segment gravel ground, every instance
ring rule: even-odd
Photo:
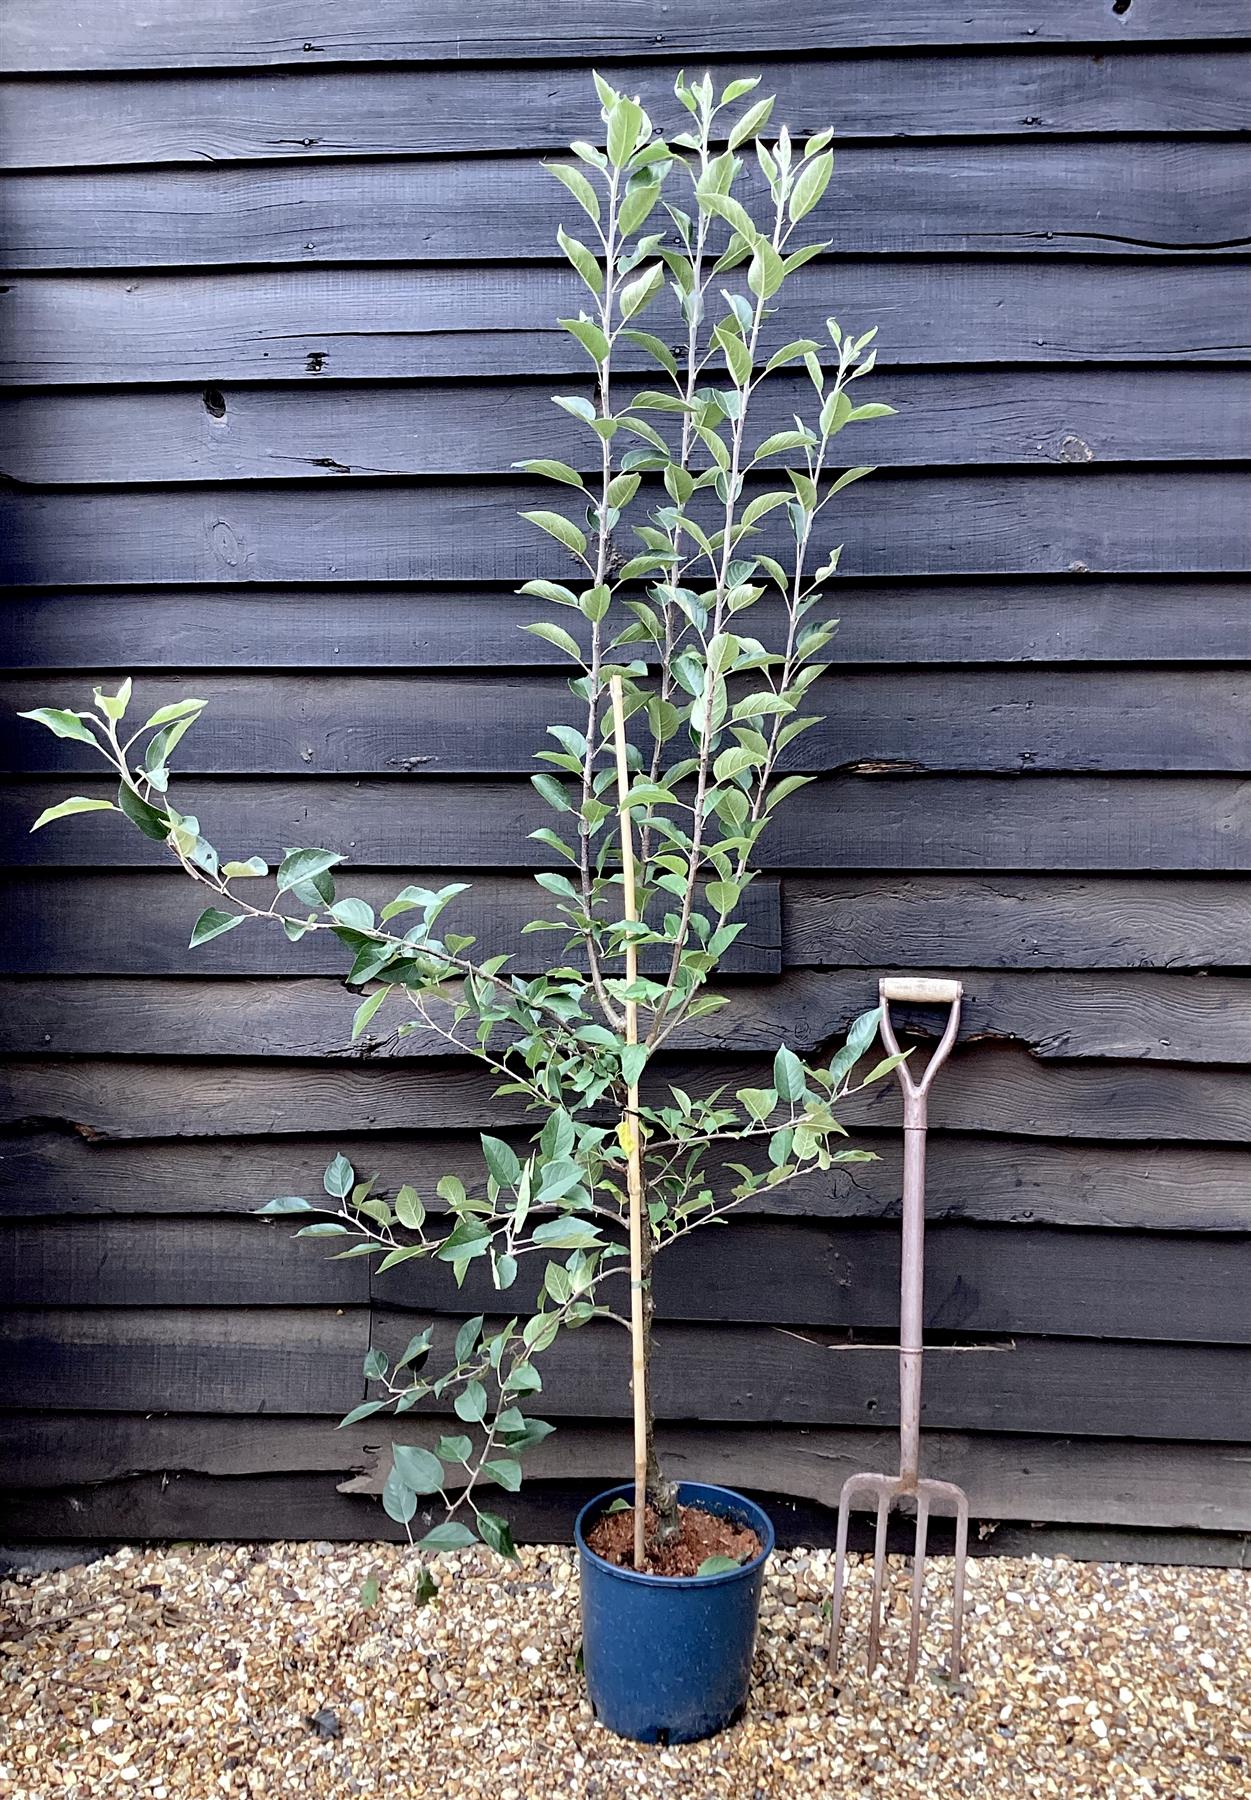
[[[941,1675],[944,1613],[927,1636],[921,1679],[910,1695],[897,1686],[907,1567],[893,1558],[895,1662],[867,1681],[861,1664],[837,1689],[823,1674],[821,1643],[832,1559],[827,1551],[775,1555],[765,1598],[750,1715],[743,1725],[706,1743],[663,1751],[624,1744],[593,1723],[578,1674],[577,1580],[572,1552],[532,1548],[511,1571],[482,1552],[463,1552],[437,1566],[438,1598],[418,1604],[418,1561],[388,1545],[307,1544],[124,1550],[87,1566],[0,1583],[0,1794],[7,1800],[95,1800],[96,1796],[152,1796],[154,1800],[219,1800],[219,1796],[482,1796],[492,1800],[714,1800],[845,1800],[866,1796],[1097,1796],[1105,1800],[1238,1800],[1251,1794],[1251,1573],[988,1557],[970,1564],[966,1679],[954,1690]],[[868,1567],[858,1560],[851,1582],[848,1653],[862,1653]],[[949,1596],[950,1561],[935,1557],[928,1591],[932,1617]]]

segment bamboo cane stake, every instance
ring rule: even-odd
[[[643,1229],[643,1184],[637,1082],[629,1083],[625,1118],[628,1185],[634,1459],[634,1568],[644,1568],[647,1465],[647,1377],[644,1356]],[[632,822],[626,799],[629,787],[623,689],[619,675],[609,678],[614,733],[623,878],[623,910],[626,921],[638,920]],[[628,1045],[638,1043],[638,1002],[625,1000],[624,1035]],[[627,988],[637,980],[637,948],[632,935],[625,944],[625,973]]]

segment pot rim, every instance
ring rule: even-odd
[[[710,1576],[667,1576],[620,1566],[606,1560],[591,1549],[586,1539],[586,1528],[595,1522],[607,1503],[618,1497],[633,1497],[634,1484],[630,1482],[605,1490],[589,1499],[578,1512],[574,1527],[575,1544],[580,1555],[609,1575],[631,1583],[667,1590],[689,1588],[710,1589],[738,1582],[760,1571],[775,1547],[776,1535],[772,1520],[764,1508],[737,1491],[714,1484],[680,1480],[677,1485],[679,1502],[699,1504],[698,1495],[715,1496],[730,1502],[746,1516],[746,1521],[761,1539],[762,1547],[756,1557],[732,1570]]]

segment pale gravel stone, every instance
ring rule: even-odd
[[[319,1544],[128,1549],[88,1565],[0,1583],[0,1797],[4,1800],[91,1800],[116,1793],[170,1800],[452,1796],[478,1800],[860,1800],[875,1796],[986,1800],[1244,1800],[1251,1795],[1251,1573],[1086,1564],[1059,1559],[980,1559],[970,1567],[966,1678],[954,1689],[943,1675],[951,1563],[935,1557],[926,1587],[930,1612],[921,1679],[911,1694],[899,1687],[898,1660],[906,1617],[907,1565],[893,1558],[888,1665],[868,1679],[862,1665],[867,1568],[852,1568],[845,1677],[838,1687],[825,1677],[822,1639],[833,1558],[823,1549],[776,1556],[767,1586],[749,1718],[739,1728],[700,1745],[651,1750],[616,1740],[593,1722],[578,1673],[577,1571],[570,1551],[526,1550],[512,1571],[481,1552],[461,1552],[438,1567],[439,1599],[415,1607],[416,1561],[393,1546]],[[378,1581],[378,1604],[365,1609],[359,1593],[368,1578]],[[340,1736],[319,1736],[317,1717],[335,1719]]]

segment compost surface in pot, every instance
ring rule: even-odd
[[[732,1519],[694,1506],[679,1506],[679,1532],[663,1543],[658,1536],[658,1517],[650,1505],[645,1513],[646,1572],[658,1576],[693,1577],[710,1557],[724,1557],[743,1565],[760,1556],[762,1545],[756,1531]],[[616,1566],[633,1568],[634,1511],[629,1505],[601,1517],[587,1536],[588,1547],[597,1555]]]

